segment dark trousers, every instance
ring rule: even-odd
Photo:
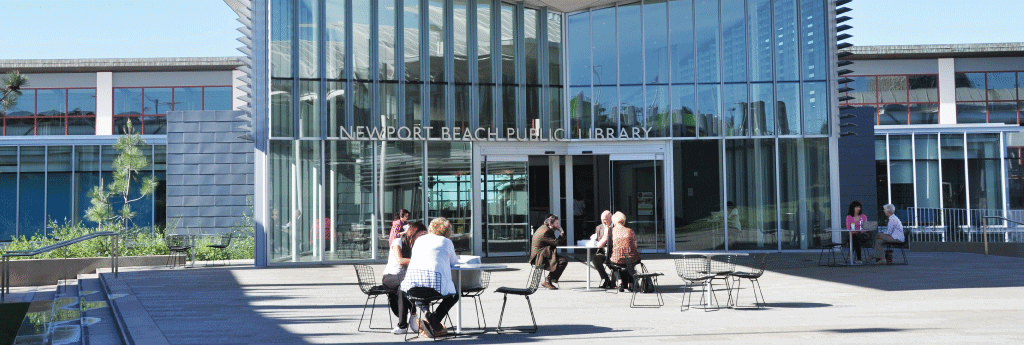
[[[607,256],[605,255],[603,251],[599,251],[598,253],[593,256],[593,264],[594,268],[599,274],[603,281],[609,281],[611,280],[604,266],[607,260]]]
[[[567,266],[568,260],[564,257],[560,256],[556,256],[557,258],[557,264],[554,270],[550,271],[547,279],[552,282],[556,282],[557,283],[560,277]]]
[[[408,328],[408,314],[413,306],[412,302],[405,297],[405,293],[399,288],[404,276],[400,275],[395,275],[385,274],[382,279],[382,283],[390,292],[387,294],[390,307],[392,311],[398,318],[398,328]]]
[[[616,263],[609,263],[608,266],[612,271],[616,279],[620,279],[622,281],[622,285],[631,288],[630,284],[632,284],[633,280],[633,275],[635,272],[635,266],[641,262],[638,260],[637,262],[620,264]]]
[[[456,294],[445,296],[437,306],[433,314],[430,314],[428,321],[430,322],[433,329],[437,330],[441,329],[443,319],[447,315],[449,311],[455,304],[459,299],[460,295]]]
[[[853,241],[852,245],[853,247],[853,251],[856,256],[856,260],[861,261],[862,257],[861,250],[862,252],[862,245],[865,243],[870,243],[871,239],[870,235],[866,233],[853,233]]]

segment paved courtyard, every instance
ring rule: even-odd
[[[631,309],[629,293],[571,291],[585,285],[587,271],[583,263],[571,262],[561,281],[562,290],[540,290],[531,298],[540,330],[535,334],[487,334],[450,340],[465,343],[551,342],[574,343],[692,342],[697,343],[992,343],[1007,344],[1024,342],[1020,321],[1024,313],[1024,259],[970,254],[909,252],[910,266],[818,267],[815,262],[817,254],[773,254],[761,282],[768,307],[761,309],[726,309],[708,312],[696,308],[680,312],[683,281],[676,275],[673,259],[667,255],[646,255],[645,262],[651,270],[667,274],[659,280],[666,304],[661,308]],[[180,269],[123,270],[119,279],[107,278],[108,290],[138,343],[217,344],[389,343],[403,341],[400,335],[356,331],[366,296],[359,291],[354,269],[349,265],[257,269],[244,266]],[[482,295],[488,328],[497,325],[503,295],[491,292],[498,286],[523,287],[529,267],[519,258],[485,262],[506,263],[510,269],[493,273],[489,291]],[[504,325],[524,325],[530,322],[524,298],[510,295]],[[374,317],[375,327],[388,321],[383,297]],[[464,325],[476,325],[473,306],[466,303]],[[753,304],[751,290],[743,289],[740,306]],[[373,265],[377,275],[384,265]],[[649,302],[654,295],[640,295]]]

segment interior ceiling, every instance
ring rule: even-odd
[[[617,3],[630,3],[640,1],[638,0],[521,0],[526,6],[536,8],[547,7],[556,11],[565,13],[574,12],[590,8],[596,8],[605,7]]]

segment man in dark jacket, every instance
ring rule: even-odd
[[[566,244],[566,237],[559,225],[559,218],[553,214],[549,214],[542,225],[534,233],[532,240],[530,263],[536,267],[548,270],[550,272],[543,284],[545,288],[554,290],[559,288],[555,285],[569,262],[566,258],[557,255],[557,246]],[[556,237],[556,230],[559,235]]]

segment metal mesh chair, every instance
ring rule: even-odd
[[[735,267],[734,256],[728,255],[718,257],[717,259],[713,257],[708,259],[710,273],[715,275],[709,283],[709,285],[713,292],[715,280],[721,280],[726,285],[726,289],[729,297],[727,301],[731,301],[732,288],[729,279],[730,275],[735,271]]]
[[[524,296],[528,304],[531,317],[533,324],[533,328],[520,329],[525,333],[535,333],[538,329],[529,296],[535,293],[540,284],[541,278],[545,270],[533,267],[530,273],[526,288],[519,288],[501,287],[495,290],[496,293],[504,293],[503,303],[498,325],[496,329],[496,333],[504,333],[509,330],[501,327],[508,294]]]
[[[836,252],[835,248],[844,246],[843,242],[833,242],[831,239],[831,232],[828,232],[829,236],[827,236],[821,240],[821,249],[819,253],[818,266],[835,266],[839,263],[836,259]],[[845,254],[842,250],[838,250],[842,261],[847,261]],[[826,258],[830,259],[825,264],[822,264],[822,258]],[[829,253],[829,257],[825,257],[826,249]]]
[[[649,272],[643,263],[639,263],[640,268],[640,272],[633,273],[633,293],[630,304],[630,308],[651,307],[659,308],[664,305],[664,301],[660,292],[660,288],[658,282],[658,276],[662,276],[663,274],[659,272]],[[642,290],[640,282],[648,278],[657,297],[657,302],[654,304],[636,304],[636,298],[638,293],[642,293]]]
[[[390,311],[387,313],[389,317],[389,326],[385,327],[373,327],[372,322],[374,311],[376,307],[376,298],[382,295],[386,295],[389,291],[385,286],[376,284],[376,277],[371,266],[361,264],[353,265],[356,272],[360,289],[367,297],[357,330],[363,331],[361,327],[365,314],[366,309],[372,299],[374,304],[371,308],[371,314],[368,323],[368,329],[365,331],[376,330],[390,330],[393,322]]]
[[[431,286],[419,286],[410,288],[406,293],[406,297],[416,305],[415,311],[416,315],[416,319],[420,321],[420,330],[424,331],[424,325],[429,323],[427,316],[434,308],[438,304],[446,297],[439,292],[441,288],[441,273],[433,271],[414,269],[407,271],[405,279],[421,283],[426,282],[430,282]],[[425,331],[434,341],[445,339],[450,337],[447,333],[441,334],[440,330],[433,330],[435,332]],[[405,341],[415,339],[419,334],[409,337],[407,327]]]
[[[708,272],[708,258],[701,256],[686,256],[682,258],[675,259],[675,263],[678,275],[682,278],[687,285],[689,297],[689,301],[684,295],[680,309],[681,311],[689,309],[692,300],[693,286],[698,285],[706,286],[702,292],[701,298],[699,303],[703,304],[705,299],[705,294],[710,293],[707,298],[714,298],[714,292],[707,287],[707,283],[716,275]]]
[[[730,300],[730,304],[738,306],[740,284],[741,280],[746,279],[750,280],[752,286],[751,290],[754,295],[756,308],[761,308],[762,305],[766,305],[758,279],[763,275],[766,265],[768,254],[763,254],[755,257],[752,260],[751,270],[747,271],[737,271],[729,275],[733,277],[736,283],[735,288],[737,292],[735,301]],[[757,301],[760,294],[760,302]]]
[[[187,235],[168,235],[165,239],[165,243],[170,253],[168,260],[168,267],[172,267],[176,265],[177,257],[184,256],[187,262],[187,254],[192,248],[192,246]]]
[[[230,251],[225,250],[230,246],[231,241],[233,237],[233,233],[224,233],[226,234],[221,234],[219,243],[215,244],[205,245],[209,248],[219,249],[222,254],[226,254],[225,264],[226,266],[231,258]]]
[[[463,289],[461,296],[465,298],[472,298],[474,301],[474,307],[477,313],[478,328],[486,328],[486,319],[484,315],[482,301],[480,296],[489,286],[490,272],[486,271],[481,271],[480,280],[480,285],[476,287],[468,288]]]

